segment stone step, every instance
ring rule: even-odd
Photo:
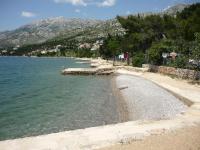
[[[73,75],[109,75],[113,73],[114,73],[114,69],[112,68],[67,68],[69,69],[64,69],[61,73],[61,74],[66,75],[70,74]]]

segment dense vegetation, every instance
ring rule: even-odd
[[[200,59],[200,16],[199,18],[200,10],[200,3],[197,3],[185,8],[182,12],[178,13],[174,16],[166,15],[151,15],[144,17],[139,15],[137,16],[128,16],[127,18],[118,16],[117,18],[121,24],[126,30],[126,34],[123,38],[117,37],[113,37],[109,36],[104,43],[99,53],[104,57],[108,57],[115,56],[123,52],[129,52],[130,56],[132,59],[132,64],[135,66],[140,66],[144,63],[149,63],[157,65],[167,65],[176,67],[187,68],[198,68],[199,63]],[[175,52],[179,55],[175,60],[171,59],[163,60],[162,53],[169,53],[171,52]],[[193,60],[193,65],[189,64],[189,59]]]
[[[90,37],[94,34],[98,34],[95,32],[79,32],[70,36],[63,35],[63,36],[55,38],[39,44],[25,45],[19,48],[11,55],[31,55],[44,56],[44,55],[40,53],[43,50],[48,50],[55,49],[57,45],[62,45],[59,50],[59,52],[47,52],[45,56],[64,56],[87,57],[96,57],[100,56],[104,58],[109,59],[113,58],[115,60],[118,55],[123,53],[128,52],[131,59],[128,59],[128,63],[132,62],[132,65],[135,66],[141,67],[143,63],[148,63],[156,65],[164,65],[183,68],[187,68],[196,69],[200,70],[200,16],[199,18],[200,10],[200,3],[197,3],[185,8],[183,11],[179,12],[175,15],[159,14],[150,15],[144,16],[139,14],[137,15],[131,15],[127,17],[123,17],[117,16],[117,20],[120,22],[121,26],[125,29],[126,33],[125,35],[122,34],[124,31],[119,32],[119,34],[109,34],[109,31],[107,37],[85,38],[86,36]],[[94,43],[98,40],[104,40],[104,42],[101,46],[99,51],[91,51],[91,48],[79,48],[80,44],[87,43]],[[171,58],[169,54],[173,52],[177,54],[176,60]],[[165,58],[164,59],[163,54],[168,54],[169,57]],[[85,37],[80,39],[76,37]],[[34,54],[31,52],[35,52]],[[10,53],[6,54],[9,55]]]

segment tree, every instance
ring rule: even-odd
[[[119,54],[119,50],[120,44],[117,38],[115,36],[114,38],[110,38],[108,41],[108,45],[107,46],[108,50],[110,50],[113,57],[113,66],[115,62],[116,55]]]
[[[121,45],[120,47],[121,40],[120,37],[116,36],[114,36],[108,35],[108,37],[104,42],[104,43],[100,48],[99,54],[102,56],[104,57],[102,58],[110,59],[108,58],[113,58],[113,66],[115,62],[116,55],[120,54],[121,51],[120,50]]]
[[[194,60],[195,63],[193,64],[196,64],[192,66],[197,70],[200,70],[200,33],[195,33],[195,37],[194,46],[192,49],[192,54],[190,58]]]
[[[192,58],[198,61],[200,61],[200,31],[199,33],[195,33],[195,46],[193,50],[192,51]]]
[[[162,42],[153,43],[151,47],[148,51],[148,57],[151,64],[157,65],[161,65],[163,61],[162,54],[163,53],[169,52],[170,50],[170,46],[167,45],[166,41],[162,41]]]
[[[200,10],[200,3],[196,3],[198,4],[194,4],[189,7],[185,8],[182,12],[177,14],[177,20],[181,23],[183,32],[184,39],[188,40],[189,41],[195,40],[195,35],[194,37],[195,32],[200,32],[200,16],[199,18]]]

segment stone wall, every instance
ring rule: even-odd
[[[180,78],[187,79],[196,80],[200,80],[200,72],[198,71],[193,70],[185,69],[170,67],[163,66],[159,66],[144,64],[143,66],[144,68],[148,68],[148,71],[152,72],[156,72],[168,75],[172,75],[177,77]]]

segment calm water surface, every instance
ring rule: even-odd
[[[90,67],[86,64],[76,64],[74,59],[67,58],[37,58],[15,57],[0,57],[0,140],[45,134],[49,133],[95,126],[119,122],[119,117],[115,98],[112,93],[110,81],[111,83],[111,77],[93,76],[63,76],[59,73],[63,67]]]

